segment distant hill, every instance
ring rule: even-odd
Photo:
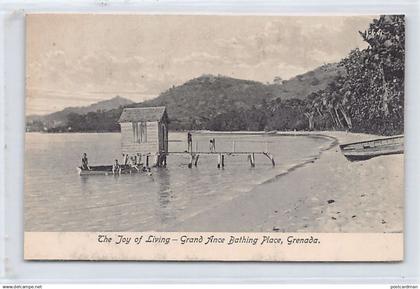
[[[70,107],[45,116],[27,116],[27,127],[29,131],[40,131],[47,127],[48,131],[67,131],[71,126],[71,131],[115,131],[119,129],[117,121],[123,107],[156,106],[166,106],[170,122],[170,129],[216,129],[221,130],[231,128],[260,130],[266,128],[266,121],[264,115],[276,104],[280,103],[284,100],[302,100],[311,93],[324,89],[339,76],[345,72],[335,64],[327,64],[303,74],[284,81],[278,80],[274,83],[262,83],[257,81],[238,79],[226,76],[206,74],[188,81],[181,85],[173,87],[163,92],[155,98],[141,103],[135,103],[119,96],[84,107]]]
[[[272,89],[268,86],[262,83],[254,81],[237,79],[223,76],[204,75],[191,80],[179,86],[170,89],[160,94],[157,98],[140,103],[132,106],[166,106],[173,128],[178,123],[183,123],[185,124],[195,122],[197,126],[221,114],[233,109],[240,110],[245,110],[249,109],[253,106],[259,105],[265,100],[273,98]]]
[[[173,87],[166,91],[160,94],[157,98],[140,103],[134,104],[129,106],[166,106],[171,123],[171,128],[201,128],[206,123],[219,115],[229,112],[236,111],[246,111],[254,108],[258,109],[267,103],[278,98],[285,99],[295,98],[299,99],[303,99],[312,92],[318,91],[323,89],[338,76],[344,73],[342,69],[336,64],[327,64],[316,69],[277,84],[266,84],[255,81],[238,79],[224,76],[204,75],[190,80],[179,86]]]
[[[26,122],[29,123],[36,121],[40,121],[50,127],[65,125],[68,116],[70,113],[85,114],[92,112],[103,111],[107,111],[118,108],[122,106],[126,106],[135,103],[128,99],[118,96],[117,96],[108,100],[100,101],[96,103],[87,106],[77,107],[68,107],[60,111],[45,115],[31,115],[26,117]]]
[[[292,98],[303,99],[310,94],[317,91],[325,89],[329,83],[333,82],[335,78],[336,78],[345,74],[345,71],[343,67],[339,67],[336,63],[333,64],[326,64],[319,67],[315,69],[300,75],[298,75],[288,80],[283,81],[282,85],[274,84],[269,85],[273,90],[273,94],[284,99],[288,99]]]

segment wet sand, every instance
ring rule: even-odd
[[[334,146],[320,154],[319,158],[256,188],[226,203],[221,204],[213,209],[187,219],[180,223],[170,223],[166,229],[172,231],[191,231],[242,232],[246,231],[263,232],[380,232],[403,232],[404,168],[404,154],[377,157],[366,161],[356,162],[349,162],[342,154],[337,143]],[[372,139],[377,136],[339,132],[315,132],[335,138],[339,144]]]

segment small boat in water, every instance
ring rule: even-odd
[[[366,160],[377,156],[395,154],[400,154],[404,153],[404,135],[395,136],[359,142],[344,144],[340,145],[340,149],[344,155],[348,160],[353,161]]]
[[[90,170],[84,169],[81,167],[77,167],[78,174],[82,176],[87,175],[113,175],[112,167],[114,166],[110,165],[105,165],[103,166],[90,166]],[[120,174],[129,174],[145,172],[144,171],[142,167],[140,167],[139,170],[131,166],[127,165],[121,165],[121,170]]]

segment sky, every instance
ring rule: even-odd
[[[82,106],[119,96],[139,102],[155,97],[172,86],[177,85],[204,74],[222,75],[271,83],[276,76],[287,79],[327,63],[336,62],[343,58],[353,49],[366,47],[358,32],[366,30],[375,16],[217,16],[191,15],[135,15],[87,14],[32,14],[27,17],[26,42],[26,115],[46,114],[71,106]]]

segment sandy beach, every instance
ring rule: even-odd
[[[393,155],[377,157],[366,161],[356,162],[349,162],[340,151],[338,144],[367,140],[377,137],[372,135],[341,132],[313,132],[314,135],[323,135],[335,138],[336,142],[332,147],[322,152],[318,158],[299,167],[267,183],[257,186],[255,189],[210,210],[177,223],[168,223],[168,229],[175,231],[205,231],[209,226],[220,232],[237,232],[244,231],[265,232],[269,231],[280,232],[341,232],[345,233],[368,232],[403,232],[404,176],[404,155]]]

